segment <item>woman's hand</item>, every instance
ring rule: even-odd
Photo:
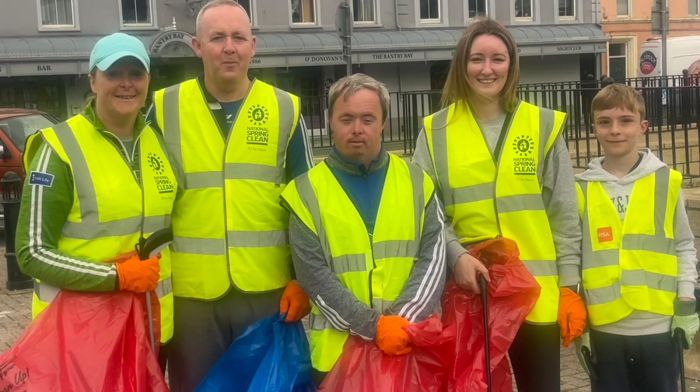
[[[484,276],[484,277],[489,283],[490,281],[488,270],[478,259],[465,252],[459,256],[455,264],[453,273],[455,281],[459,287],[476,293],[480,293],[479,284],[479,274]]]

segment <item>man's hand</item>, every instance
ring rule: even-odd
[[[689,315],[674,315],[672,319],[671,332],[675,335],[677,329],[683,330],[684,335],[684,349],[688,349],[692,346],[694,338],[697,333],[700,326],[700,319],[697,313]]]
[[[159,256],[155,256],[145,260],[141,260],[135,253],[128,256],[118,259],[115,265],[117,270],[117,275],[119,290],[123,290],[138,293],[143,293],[155,290],[158,284],[160,267],[159,262]]]
[[[311,308],[308,296],[306,294],[296,280],[291,280],[287,285],[280,300],[280,313],[282,314],[286,313],[285,322],[294,322],[300,320],[309,313]]]
[[[558,320],[564,347],[568,347],[572,341],[583,334],[586,326],[586,322],[587,314],[584,302],[581,297],[572,290],[568,288],[560,288],[560,298],[558,312]]]
[[[461,254],[455,264],[453,274],[456,284],[462,288],[480,294],[478,274],[482,274],[489,283],[490,281],[488,270],[481,261],[471,255],[467,252]]]
[[[411,341],[410,337],[404,329],[411,324],[404,318],[397,315],[381,315],[377,324],[375,343],[385,354],[392,355],[403,355],[409,353],[412,349],[410,345]]]

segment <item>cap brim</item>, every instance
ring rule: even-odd
[[[131,52],[122,51],[114,53],[106,57],[94,65],[99,69],[104,72],[111,67],[114,63],[123,58],[128,57],[132,57],[138,60],[144,67],[146,71],[149,71],[149,64],[143,59],[135,54]]]

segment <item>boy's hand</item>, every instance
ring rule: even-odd
[[[481,261],[474,257],[469,252],[465,252],[459,256],[454,266],[453,276],[455,281],[459,287],[480,294],[478,274],[482,274],[489,283],[490,281],[488,270]]]
[[[688,349],[692,346],[694,338],[697,333],[700,326],[700,319],[697,313],[696,314],[688,315],[680,316],[682,315],[674,315],[672,319],[671,331],[673,335],[677,329],[683,330],[685,339],[684,342],[684,349]]]
[[[585,305],[581,297],[572,290],[568,288],[560,288],[560,298],[558,312],[558,320],[564,347],[568,347],[572,341],[582,335],[585,329],[587,315]]]

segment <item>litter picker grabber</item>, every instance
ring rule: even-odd
[[[173,241],[173,236],[172,231],[168,228],[164,229],[161,229],[153,233],[147,238],[141,237],[138,244],[136,245],[136,249],[141,260],[145,260],[158,254]],[[146,291],[145,295],[149,332],[149,337],[152,348],[155,353],[156,349],[155,333],[153,322],[153,311],[151,301],[151,293]]]
[[[491,366],[490,355],[490,346],[489,323],[488,298],[488,284],[483,275],[479,275],[479,281],[483,311],[484,346],[485,360],[485,366],[487,389],[488,392],[492,392]]]
[[[687,392],[686,386],[684,360],[683,354],[685,345],[685,334],[683,330],[677,327],[673,333],[673,339],[676,344],[678,352],[678,356],[680,371],[680,381],[681,387],[680,392]]]

